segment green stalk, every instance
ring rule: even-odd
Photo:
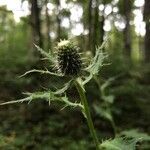
[[[82,105],[83,105],[84,109],[85,116],[89,127],[90,132],[95,144],[96,148],[96,150],[99,150],[99,143],[94,127],[93,122],[91,116],[91,115],[88,104],[84,89],[83,89],[81,84],[78,80],[78,78],[75,82],[76,87],[79,93]]]

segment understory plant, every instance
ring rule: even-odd
[[[83,114],[87,122],[88,127],[94,142],[96,150],[105,149],[103,148],[110,150],[132,150],[134,149],[136,144],[139,139],[139,138],[128,139],[121,137],[113,138],[115,139],[105,141],[101,143],[100,142],[97,135],[92,119],[91,114],[86,95],[86,91],[85,86],[90,80],[96,77],[99,73],[100,69],[103,65],[103,61],[107,56],[106,54],[102,52],[107,42],[107,40],[105,40],[101,46],[96,48],[95,56],[93,57],[88,65],[85,65],[83,60],[82,55],[84,55],[79,52],[79,47],[75,46],[71,41],[67,40],[61,40],[57,45],[55,49],[56,53],[48,53],[36,45],[35,45],[38,51],[43,55],[44,59],[46,59],[51,62],[54,66],[53,70],[51,71],[48,69],[40,70],[34,69],[27,72],[23,75],[21,76],[24,76],[30,73],[39,73],[43,75],[46,74],[51,76],[55,76],[63,78],[64,77],[68,77],[68,81],[61,87],[59,89],[53,90],[49,89],[45,91],[39,92],[29,93],[25,93],[26,97],[22,99],[13,101],[11,101],[0,104],[1,105],[11,104],[21,102],[25,102],[25,101],[29,102],[40,99],[45,99],[49,104],[52,102],[60,102],[64,104],[64,107],[69,107],[78,108]],[[75,86],[79,94],[80,100],[73,102],[68,98],[66,93],[68,89],[73,86]],[[125,148],[124,149],[121,147],[125,146]],[[103,99],[105,95],[103,94]],[[102,88],[101,89],[103,92]]]
[[[113,116],[112,111],[112,107],[114,103],[115,96],[106,92],[106,90],[112,83],[117,77],[116,75],[116,77],[112,77],[108,79],[105,81],[103,82],[105,83],[101,83],[99,78],[97,77],[94,78],[96,83],[97,83],[98,87],[98,90],[100,94],[99,93],[99,98],[101,101],[101,103],[97,104],[95,104],[93,105],[94,109],[98,115],[99,115],[103,118],[109,121],[112,127],[114,134],[115,137],[117,134],[116,127]]]

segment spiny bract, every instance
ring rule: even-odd
[[[78,51],[79,51],[79,48],[77,46],[73,45],[73,43],[67,40],[64,40],[59,42],[56,48],[57,50],[57,65],[60,72],[65,75],[78,75],[80,73],[82,66],[82,62],[81,57]]]

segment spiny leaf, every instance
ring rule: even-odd
[[[101,46],[96,48],[96,52],[95,56],[92,60],[90,65],[88,67],[84,69],[85,71],[89,72],[90,75],[87,77],[85,79],[83,83],[84,84],[88,83],[93,77],[93,76],[98,74],[101,67],[102,66],[104,65],[102,64],[104,60],[107,56],[103,54],[105,53],[102,52],[103,47],[104,48],[107,41],[107,39],[106,39]]]
[[[42,92],[28,93],[23,93],[28,96],[22,99],[11,101],[5,102],[0,104],[1,105],[12,104],[22,102],[28,101],[28,102],[38,99],[47,99],[48,100],[53,97],[54,99],[54,95],[53,92],[49,91],[50,92]]]
[[[136,129],[131,129],[133,130],[124,131],[120,133],[120,135],[124,135],[126,137],[118,137],[112,140],[107,140],[103,142],[102,143],[100,146],[102,148],[104,148],[108,150],[135,150],[136,148],[136,143],[140,141],[150,141],[150,136],[148,134],[140,132]]]
[[[87,76],[83,82],[83,85],[87,84],[93,77],[93,75],[91,73],[88,77]]]
[[[94,107],[94,109],[98,115],[99,115],[104,118],[110,120],[108,121],[113,121],[112,115],[110,110],[109,109],[105,109],[97,105],[92,106]]]
[[[51,62],[53,63],[57,60],[55,60],[53,54],[52,53],[48,53],[41,48],[35,44],[34,44],[38,51]]]
[[[138,129],[132,129],[130,130],[129,130],[121,132],[121,135],[124,135],[131,138],[141,138],[142,141],[150,141],[150,135],[147,134],[139,131]]]
[[[105,89],[119,76],[114,76],[116,77],[112,77],[105,81],[101,86],[101,92],[104,93]]]
[[[140,142],[140,138],[129,139],[124,137],[125,138],[121,137],[116,137],[118,138],[115,138],[111,140],[107,140],[101,143],[103,144],[100,145],[100,149],[101,148],[108,150],[136,150],[136,144],[139,140]]]
[[[106,59],[106,55],[103,55],[105,54],[101,51],[104,49],[106,42],[107,44],[107,39],[106,39],[101,46],[96,48],[96,53],[94,58],[92,59],[91,64],[92,65],[88,65],[90,66],[85,69],[94,75],[98,73],[101,66],[102,66],[102,63],[103,61],[105,57]]]
[[[64,76],[62,74],[54,73],[47,70],[42,70],[32,69],[34,70],[30,70],[26,72],[22,75],[20,77],[26,76],[28,74],[32,73],[36,73],[47,74],[57,76],[61,76],[59,77]]]
[[[102,95],[102,99],[106,102],[110,104],[112,104],[114,101],[115,96],[113,95],[107,95],[109,96]]]
[[[2,103],[0,105],[15,104],[13,103],[26,102],[24,101],[30,102],[34,100],[43,99],[47,100],[48,102],[52,101],[56,101],[61,102],[68,106],[73,107],[80,107],[78,108],[83,109],[83,107],[80,103],[76,103],[70,102],[66,96],[65,94],[65,96],[61,96],[55,95],[55,93],[51,91],[46,91],[48,92],[39,92],[31,93],[27,93],[27,97],[25,98],[13,101],[10,101]]]
[[[72,82],[73,82],[73,80],[69,80],[71,81],[67,82],[63,88],[59,89],[53,93],[57,94],[62,94],[63,93],[70,87]]]

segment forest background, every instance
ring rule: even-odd
[[[117,133],[124,131],[138,131],[150,133],[150,39],[150,0],[56,0],[0,0],[0,103],[12,100],[23,98],[22,92],[30,92],[42,90],[60,85],[63,82],[57,78],[47,76],[45,77],[34,73],[22,78],[18,77],[30,69],[45,68],[52,69],[51,65],[44,60],[41,60],[41,56],[33,44],[36,44],[47,52],[55,52],[55,48],[60,39],[70,39],[78,46],[89,61],[95,53],[95,48],[103,43],[106,37],[109,37],[104,51],[108,56],[104,63],[105,64],[101,69],[98,79],[99,85],[93,79],[87,86],[87,94],[96,130],[100,135],[101,141],[114,137],[114,127]],[[5,150],[28,149],[79,150],[91,149],[90,140],[90,135],[83,116],[76,110],[73,111],[68,108],[61,110],[61,104],[51,104],[50,107],[46,101],[33,101],[29,105],[25,103],[4,106],[0,106],[0,148]],[[78,97],[75,89],[69,89],[68,94],[74,98]],[[146,143],[141,149],[150,149],[150,144]],[[105,104],[107,104],[107,112]]]

